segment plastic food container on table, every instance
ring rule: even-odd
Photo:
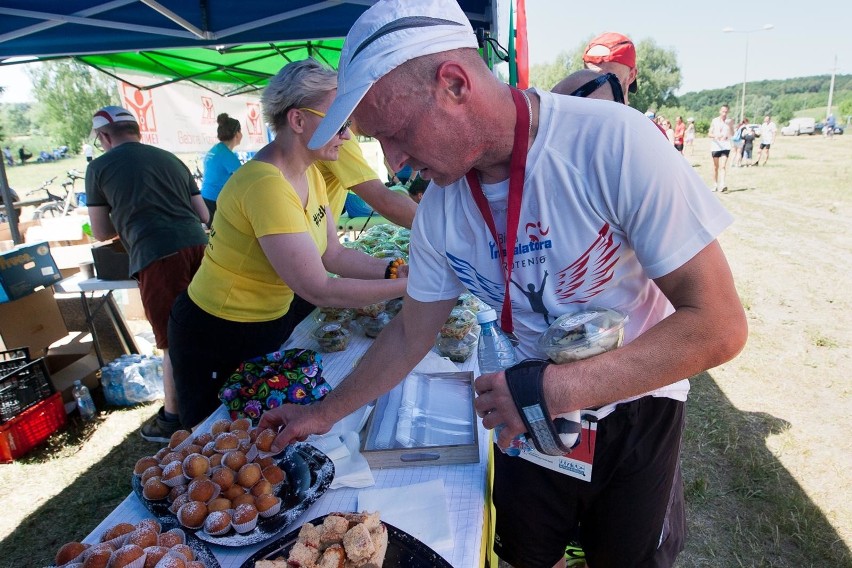
[[[312,333],[312,335],[319,345],[321,351],[328,352],[336,352],[346,350],[352,333],[343,325],[339,323],[325,323],[317,327]]]

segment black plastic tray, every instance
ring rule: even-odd
[[[407,533],[387,523],[383,522],[388,532],[388,547],[382,568],[452,568],[452,565],[436,552],[421,541]],[[240,568],[253,568],[258,560],[286,558],[297,539],[301,526],[256,552],[242,564]],[[327,515],[323,515],[309,522],[315,525],[321,524]]]
[[[278,514],[267,518],[260,517],[256,529],[246,534],[239,534],[233,531],[221,536],[211,536],[201,529],[194,530],[182,527],[186,533],[193,533],[197,538],[212,544],[229,547],[236,547],[254,544],[268,540],[281,532],[306,511],[329,487],[334,477],[334,466],[332,461],[324,454],[309,444],[296,444],[288,447],[278,464],[286,474],[287,480],[278,493],[282,501],[282,507]],[[139,475],[132,478],[133,491],[146,507],[162,522],[172,524],[178,523],[175,516],[169,509],[168,500],[151,501],[144,498]]]
[[[179,528],[183,530],[186,536],[186,544],[194,551],[196,560],[202,562],[206,568],[221,568],[220,564],[206,544],[197,538],[189,531],[182,527],[173,519],[170,521],[161,521],[162,533],[172,529]],[[55,565],[51,565],[47,568],[55,568]]]

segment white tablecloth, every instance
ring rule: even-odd
[[[455,546],[446,558],[455,568],[480,568],[487,458],[489,434],[479,422],[480,462],[473,464],[437,466],[419,466],[374,470],[376,488],[400,487],[439,479],[443,481],[448,503],[450,525],[453,531]],[[346,351],[323,355],[323,375],[334,387],[347,375],[372,342],[356,330]],[[279,537],[308,521],[333,511],[356,511],[359,489],[341,488],[328,491],[291,526],[284,529]],[[134,523],[152,516],[138,498],[132,492],[83,542],[94,543],[105,529],[120,522]],[[252,546],[233,548],[208,545],[223,568],[239,568],[247,558],[270,542],[266,541]],[[315,325],[309,317],[295,331],[284,347],[301,347],[318,350],[318,346],[309,334]],[[215,420],[228,417],[225,408],[221,407],[199,427],[199,431],[206,431]],[[458,366],[460,370],[475,370],[475,357],[471,356],[468,361]],[[128,483],[133,472],[128,471]]]

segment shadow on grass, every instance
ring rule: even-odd
[[[734,407],[707,372],[694,377],[687,407],[687,422],[683,452],[683,472],[686,489],[688,530],[687,548],[677,561],[678,568],[744,566],[852,568],[852,555],[823,513],[808,497],[796,481],[766,447],[766,437],[789,429],[788,423],[763,413],[742,412]],[[63,543],[84,538],[130,493],[130,474],[137,459],[154,451],[159,446],[143,441],[135,428],[102,459],[81,473],[73,483],[21,522],[17,529],[0,542],[0,567],[43,566],[51,563],[56,552]],[[72,420],[65,432],[26,457],[25,461],[54,461],[60,468],[64,447],[85,444],[94,427]]]
[[[141,439],[137,429],[128,432],[125,438],[101,459],[86,469],[69,485],[42,506],[22,520],[15,530],[0,542],[0,568],[14,568],[52,565],[57,550],[66,542],[82,540],[127,497],[131,490],[131,473],[136,462],[141,456],[153,454],[159,446]],[[54,435],[46,442],[19,460],[23,464],[32,463],[55,464],[57,468],[64,467],[62,458],[78,450],[90,441],[96,428],[105,426],[102,421],[91,424],[82,422],[75,413],[68,416],[68,422],[64,430]],[[92,393],[98,408],[104,409],[101,414],[121,412],[129,409],[107,406],[99,388]],[[4,512],[11,516],[15,512]]]
[[[684,438],[682,462],[686,494],[688,527],[687,548],[678,561],[678,567],[768,566],[777,567],[852,567],[850,551],[820,509],[813,503],[794,478],[767,448],[766,437],[789,430],[790,424],[765,413],[744,412],[735,408],[720,389],[710,374],[705,372],[694,377],[687,405],[687,424]]]

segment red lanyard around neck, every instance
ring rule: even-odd
[[[519,223],[530,131],[531,115],[524,96],[518,89],[510,88],[516,111],[516,121],[510,169],[505,251],[500,245],[499,236],[491,209],[483,191],[476,171],[472,170],[465,175],[471,189],[474,200],[493,237],[498,250],[501,264],[504,268],[505,284],[504,299],[501,314],[501,328],[508,333],[513,333],[513,324],[511,307],[510,286],[515,247]]]

